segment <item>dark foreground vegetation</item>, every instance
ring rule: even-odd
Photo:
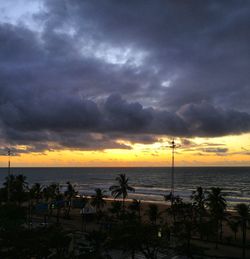
[[[182,255],[188,258],[249,258],[246,253],[249,248],[248,230],[248,223],[250,216],[248,205],[242,203],[237,205],[234,212],[227,212],[226,194],[219,188],[212,188],[206,191],[200,186],[192,193],[190,202],[185,202],[179,197],[168,195],[164,197],[166,202],[169,206],[162,206],[155,204],[143,204],[138,200],[125,202],[129,192],[134,192],[125,175],[120,175],[116,178],[116,182],[109,190],[114,198],[113,202],[107,199],[105,190],[97,189],[92,197],[80,197],[72,184],[68,182],[66,187],[63,191],[58,184],[52,184],[48,186],[42,186],[38,183],[29,186],[24,175],[9,175],[0,190],[0,258],[26,259],[35,258],[39,259],[46,258],[93,258],[97,259],[106,258],[119,259],[121,255],[127,258],[146,258],[150,259],[163,258],[171,258],[175,255]],[[209,257],[209,248],[218,249],[223,246],[238,249],[239,253],[231,256]],[[73,222],[74,228],[69,227],[66,222]]]

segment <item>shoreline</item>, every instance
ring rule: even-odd
[[[141,202],[142,206],[144,203],[145,205],[150,204],[154,204],[160,207],[164,207],[169,208],[171,204],[170,202],[166,201],[162,200],[164,201],[145,200],[141,199],[136,199],[136,200]],[[116,198],[116,199],[111,196],[112,197],[107,197],[103,198],[107,203],[111,203],[115,201],[120,201],[121,203],[123,199],[121,198]],[[89,200],[91,200],[92,196],[80,195],[76,197],[79,198],[87,198],[89,203]],[[226,207],[226,212],[233,213],[237,212],[236,211],[236,210],[230,207],[228,207],[227,209]],[[135,199],[131,198],[127,198],[123,201],[125,201],[125,204],[133,203],[131,202]],[[186,202],[185,200],[184,202]]]
[[[124,168],[122,169],[129,168],[170,168],[171,170],[171,166],[12,166],[11,168],[15,169],[26,168],[67,168],[71,169],[72,168],[113,168],[111,169],[118,168]],[[180,166],[176,165],[175,168],[250,168],[250,165],[236,165],[232,166],[220,165],[209,165],[191,166]],[[0,169],[8,169],[8,167],[4,166],[0,166]]]

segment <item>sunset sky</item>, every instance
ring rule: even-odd
[[[9,147],[14,154],[11,159],[12,166],[171,166],[171,141],[174,137],[178,146],[176,152],[176,166],[250,166],[250,1],[222,1],[130,0],[126,1],[106,0],[9,0],[0,2],[0,167],[8,166],[6,154]]]

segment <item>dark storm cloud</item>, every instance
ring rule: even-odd
[[[216,108],[207,102],[203,102],[199,104],[188,104],[183,106],[179,109],[178,114],[185,122],[188,125],[190,133],[199,136],[220,136],[230,134],[237,134],[249,131],[250,127],[250,116],[248,113],[231,110],[225,110],[220,108]]]
[[[137,51],[144,50],[148,55],[139,71],[148,71],[153,78],[155,70],[159,80],[168,79],[173,81],[169,88],[163,89],[157,80],[153,85],[135,88],[133,94],[140,96],[142,89],[145,96],[150,93],[156,98],[160,96],[161,105],[177,109],[184,104],[206,100],[215,104],[230,107],[231,105],[250,111],[247,102],[249,95],[249,49],[249,38],[250,8],[248,3],[244,1],[237,2],[233,1],[222,2],[216,1],[193,1],[189,2],[179,1],[128,1],[118,3],[115,1],[64,1],[64,7],[60,1],[48,1],[48,9],[57,14],[49,19],[52,26],[58,28],[62,17],[67,17],[75,27],[77,33],[92,40],[97,48],[101,45],[106,44],[112,48],[119,47],[133,48]],[[238,101],[241,96],[242,100]]]
[[[44,2],[44,9],[34,15],[34,20],[38,25],[30,29],[21,24],[0,23],[0,131],[1,143],[8,143],[30,145],[32,150],[44,150],[55,147],[60,148],[104,149],[109,148],[131,148],[118,142],[122,139],[135,143],[153,143],[155,135],[190,136],[221,136],[229,134],[238,134],[250,131],[250,105],[249,46],[250,4],[245,1],[188,1],[111,1],[50,0]],[[95,138],[92,134],[100,134],[100,138]]]

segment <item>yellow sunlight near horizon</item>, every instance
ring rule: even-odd
[[[164,137],[160,137],[157,142],[150,144],[134,144],[120,140],[120,142],[130,146],[132,149],[113,149],[89,151],[69,150],[62,150],[46,151],[42,153],[24,153],[18,156],[11,157],[11,166],[16,167],[73,167],[82,167],[86,166],[101,167],[115,166],[119,167],[148,166],[171,166],[171,150],[169,147],[169,138]],[[179,146],[176,151],[176,166],[250,166],[250,134],[243,134],[243,135],[219,137],[213,138],[197,138],[199,137],[185,139],[177,137],[176,142]],[[7,167],[7,156],[0,156],[0,167]],[[25,146],[21,147],[25,150]]]

